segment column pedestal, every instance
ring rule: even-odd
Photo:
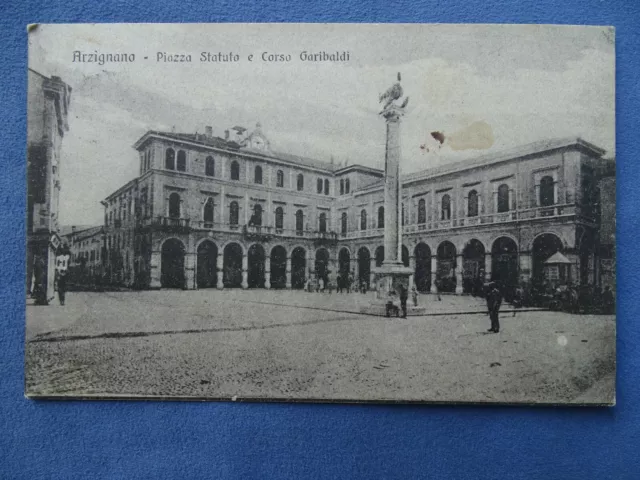
[[[264,283],[264,287],[265,289],[269,289],[271,288],[270,281],[270,257],[266,255],[265,262]]]
[[[400,310],[400,303],[399,288],[401,284],[407,291],[407,316],[420,316],[426,314],[426,307],[416,307],[411,301],[410,286],[410,282],[413,272],[409,267],[405,267],[401,262],[386,262],[380,267],[375,269],[375,274],[376,294],[375,298],[370,305],[361,308],[361,312],[371,314],[385,316],[387,312],[387,305],[389,302]]]
[[[223,277],[224,279],[223,264],[223,254],[221,251],[217,256],[216,268],[217,270],[217,289],[223,290],[222,289],[224,288]]]

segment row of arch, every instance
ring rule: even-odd
[[[309,274],[327,280],[332,272],[330,251],[323,247],[316,249],[313,264],[307,265],[307,249],[301,246],[294,247],[289,254],[283,246],[277,245],[267,251],[263,245],[255,243],[246,250],[246,266],[243,273],[243,258],[245,251],[238,242],[230,242],[223,246],[221,252],[213,241],[207,239],[199,243],[196,253],[196,284],[197,288],[226,287],[241,287],[245,281],[248,288],[265,288],[268,277],[270,288],[284,288],[289,285],[295,289],[303,288]],[[483,243],[475,238],[466,243],[459,256],[455,245],[449,241],[440,242],[434,254],[426,243],[421,242],[416,245],[413,252],[415,260],[414,283],[419,291],[431,291],[431,283],[435,280],[440,291],[456,291],[456,283],[461,277],[463,292],[472,292],[478,281],[484,281],[487,252]],[[352,253],[348,247],[342,247],[338,250],[336,272],[344,275],[353,274],[358,282],[370,284],[372,268],[381,266],[384,260],[384,246],[377,247],[372,254],[368,247],[362,246],[355,253],[353,260],[357,265],[357,273],[353,270]],[[512,238],[503,236],[496,239],[491,246],[491,279],[515,286],[518,281],[518,246]],[[161,249],[161,286],[167,288],[185,288],[185,246],[179,239],[171,238],[164,242]],[[532,272],[534,277],[541,275],[544,267],[544,261],[557,252],[563,250],[563,243],[555,234],[541,234],[534,240],[532,254]],[[410,264],[410,249],[402,245],[402,261],[407,268]],[[290,260],[290,279],[286,278],[288,255]],[[265,264],[268,255],[270,268]],[[456,275],[457,268],[462,270]]]

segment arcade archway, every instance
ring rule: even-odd
[[[265,280],[264,276],[265,274],[265,251],[261,244],[254,244],[248,249],[247,280],[248,288],[264,288]]]
[[[217,262],[218,248],[214,243],[208,240],[204,240],[198,247],[197,252],[197,277],[196,275],[197,288],[215,288],[217,285]]]
[[[414,254],[416,263],[414,281],[417,290],[421,292],[429,292],[431,285],[431,250],[425,243],[418,243],[415,248]]]
[[[535,238],[532,247],[532,271],[533,277],[536,282],[544,282],[545,278],[544,262],[557,252],[562,252],[563,248],[563,244],[559,237],[554,234],[546,233]]]
[[[292,289],[303,289],[306,281],[307,272],[306,263],[306,251],[301,247],[297,247],[292,251],[291,258],[291,285]]]
[[[442,292],[455,292],[456,288],[456,278],[455,274],[456,264],[456,248],[450,241],[444,241],[438,246],[437,253],[437,267],[436,278],[438,290]]]
[[[346,248],[342,248],[339,252],[338,260],[339,262],[339,273],[341,276],[348,275],[350,271],[350,251]]]
[[[286,288],[286,264],[287,254],[286,249],[282,246],[276,246],[271,250],[270,259],[270,280],[271,288]]]
[[[243,251],[241,246],[236,243],[231,243],[225,246],[223,254],[223,279],[224,287],[227,288],[241,287],[242,283],[242,263]]]
[[[360,284],[369,285],[370,279],[370,253],[368,249],[362,246],[357,252],[358,258],[358,279]]]
[[[463,263],[462,267],[463,289],[463,293],[470,293],[475,294],[480,293],[484,282],[485,262],[485,247],[478,239],[471,239],[465,246],[463,250]]]
[[[492,257],[492,263],[491,280],[496,282],[507,288],[516,286],[518,283],[518,248],[516,242],[512,239],[508,237],[500,237],[493,242],[491,253]]]
[[[329,269],[329,253],[325,248],[321,248],[316,251],[315,260],[315,268],[316,276],[318,279],[322,278],[326,283],[328,279]]]
[[[185,249],[184,245],[180,240],[174,239],[169,239],[163,243],[161,254],[161,286],[164,288],[185,288],[184,262],[185,254]]]

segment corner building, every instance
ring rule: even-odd
[[[374,269],[384,261],[383,232],[385,221],[383,171],[358,165],[347,166],[274,152],[258,124],[253,133],[236,126],[234,139],[225,131],[225,138],[214,137],[210,126],[201,134],[149,131],[133,145],[139,153],[140,175],[105,199],[105,268],[110,281],[139,288],[303,288],[306,279],[324,277],[335,283],[338,272],[352,272],[356,280],[373,286]],[[503,154],[489,155],[404,176],[402,206],[402,261],[414,270],[412,281],[420,291],[470,292],[479,280],[495,279],[509,285],[554,279],[558,273],[543,263],[559,251],[571,262],[568,274],[572,283],[597,285],[600,281],[598,172],[613,161],[602,159],[603,150],[578,138],[537,142]]]

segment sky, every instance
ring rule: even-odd
[[[606,150],[606,156],[615,156],[615,68],[614,33],[609,27],[567,27],[528,25],[508,25],[196,24],[41,25],[29,34],[29,67],[45,75],[57,75],[72,87],[69,126],[62,143],[60,224],[66,225],[101,224],[104,215],[100,201],[139,173],[138,153],[131,146],[149,129],[203,134],[206,125],[211,125],[215,136],[223,136],[225,130],[237,125],[252,129],[259,121],[273,151],[380,168],[384,166],[385,124],[377,97],[395,82],[400,71],[404,93],[410,98],[401,125],[402,172],[409,173],[463,159],[502,151],[539,140],[578,136]],[[74,63],[74,51],[85,53],[135,53],[134,63]],[[349,52],[349,62],[305,62],[299,59],[301,52]],[[200,62],[200,52],[238,54],[239,62]],[[158,52],[191,54],[192,63],[156,62]],[[262,62],[262,52],[292,56],[289,62]],[[430,133],[440,131],[446,140],[441,144]]]

